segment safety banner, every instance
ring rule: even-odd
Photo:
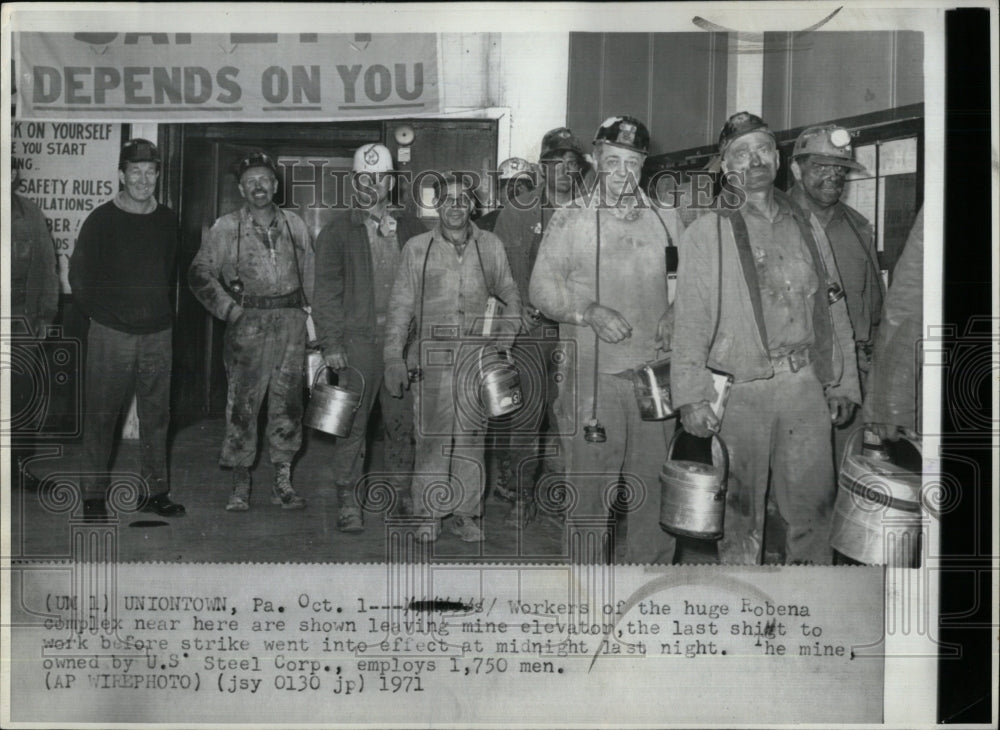
[[[122,122],[328,120],[420,115],[440,111],[436,34],[202,33],[65,33],[23,32],[14,34],[17,81],[17,117],[24,119],[114,121]]]

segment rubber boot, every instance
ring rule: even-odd
[[[225,509],[231,512],[244,512],[249,510],[250,506],[251,478],[248,467],[233,467],[232,486],[232,491]]]
[[[291,464],[286,462],[275,464],[275,476],[271,500],[272,504],[281,505],[283,509],[303,509],[306,505],[305,499],[298,495],[293,489],[290,476]]]

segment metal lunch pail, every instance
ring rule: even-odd
[[[522,406],[523,400],[519,373],[509,353],[496,352],[495,356],[490,358],[484,363],[483,353],[487,347],[482,347],[479,354],[479,397],[487,417],[496,418],[512,413]]]
[[[863,429],[859,428],[848,438],[841,464],[831,535],[831,546],[843,555],[865,564],[912,568],[919,567],[923,519],[921,501],[921,474],[904,470],[883,458],[864,455],[858,447],[858,438]],[[906,439],[920,451],[920,444]]]
[[[363,374],[355,368],[348,368],[357,372],[361,379],[362,386],[360,394],[339,386],[317,382],[322,371],[334,369],[323,364],[316,372],[313,380],[311,397],[306,411],[304,421],[307,426],[338,437],[347,437],[350,433],[354,417],[364,395],[366,386]]]
[[[727,487],[729,472],[729,458],[726,445],[718,434],[712,434],[720,446],[722,466],[685,460],[671,460],[675,444],[683,430],[677,429],[668,446],[667,459],[662,466],[659,477],[661,485],[660,526],[668,532],[701,539],[718,540],[723,536]]]
[[[633,385],[636,400],[641,419],[647,421],[657,421],[666,419],[674,414],[671,404],[670,381],[670,359],[667,358],[648,363],[633,372]]]

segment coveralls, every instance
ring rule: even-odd
[[[822,225],[814,213],[809,216],[828,271],[842,286],[854,336],[862,398],[866,395],[867,379],[870,368],[872,348],[877,334],[883,300],[883,284],[879,269],[873,229],[868,220],[856,210],[842,202],[833,205],[832,215],[826,226]],[[847,439],[856,426],[857,420],[853,418],[847,422],[833,428],[835,465],[839,466]],[[792,199],[805,211],[809,211],[806,201],[806,193],[799,183],[788,192]],[[829,242],[829,246],[824,246],[823,237]]]
[[[648,204],[632,209],[596,209],[596,198],[591,206],[578,201],[554,214],[540,246],[529,286],[531,302],[546,315],[560,322],[561,337],[576,349],[576,363],[564,365],[555,408],[560,427],[568,443],[566,472],[573,489],[571,518],[605,520],[619,485],[623,485],[628,503],[626,553],[629,563],[672,563],[676,540],[659,527],[659,471],[666,452],[668,422],[641,421],[632,384],[632,371],[657,357],[656,326],[668,308],[665,248],[668,244],[666,219]],[[632,336],[616,344],[600,341],[582,317],[593,302],[618,311],[632,327]],[[584,439],[584,426],[595,414],[598,421],[606,428],[607,442],[593,444]],[[585,560],[598,563],[607,556],[589,555]],[[544,508],[546,497],[538,494],[539,505]]]
[[[427,230],[414,216],[404,215],[383,226],[366,211],[354,209],[337,213],[316,238],[316,263],[313,311],[319,345],[325,353],[336,347],[345,347],[349,366],[360,371],[364,378],[365,390],[348,436],[336,440],[320,438],[315,442],[319,452],[324,454],[325,475],[339,490],[341,507],[360,508],[361,496],[358,492],[365,458],[367,426],[372,408],[377,397],[385,428],[385,469],[396,476],[393,483],[398,492],[404,474],[408,486],[409,476],[413,469],[413,403],[410,391],[404,390],[403,399],[392,397],[383,385],[384,365],[383,354],[389,298],[399,264],[403,243]],[[360,393],[362,385],[356,372],[347,368],[338,375],[346,377],[342,386]]]
[[[673,341],[671,387],[675,410],[686,404],[715,400],[711,369],[733,375],[734,381],[719,431],[730,452],[730,475],[720,556],[723,562],[756,564],[761,561],[769,470],[772,489],[782,518],[787,522],[786,561],[826,564],[832,560],[829,536],[834,490],[830,436],[831,420],[826,395],[844,395],[856,403],[860,397],[850,324],[844,307],[831,309],[827,301],[824,271],[806,215],[780,191],[773,191],[778,211],[772,221],[748,205],[737,211],[715,211],[696,220],[682,238]],[[719,311],[719,278],[723,284]]]
[[[416,318],[422,379],[413,384],[416,452],[412,489],[415,514],[440,518],[450,513],[469,518],[480,516],[485,472],[483,447],[486,423],[485,410],[476,402],[480,354],[492,338],[480,337],[489,295],[504,301],[505,328],[520,318],[521,302],[502,244],[495,236],[470,224],[467,243],[462,254],[444,237],[439,226],[406,242],[389,303],[384,356],[386,362],[402,358],[411,320]]]
[[[257,417],[264,395],[268,396],[267,440],[272,464],[290,463],[301,447],[303,406],[303,372],[305,359],[306,307],[312,296],[314,258],[311,236],[304,222],[293,212],[274,208],[275,217],[267,229],[256,224],[247,204],[240,209],[219,218],[213,225],[189,268],[189,284],[194,294],[213,316],[228,321],[224,339],[224,360],[228,381],[226,416],[227,424],[219,463],[225,467],[251,467],[257,455]],[[233,292],[232,283],[237,279],[243,282],[243,293]]]

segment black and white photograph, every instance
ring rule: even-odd
[[[996,308],[997,5],[754,3],[4,4],[3,183],[2,305],[3,726],[541,727],[988,726],[997,722],[996,446],[999,321]]]

